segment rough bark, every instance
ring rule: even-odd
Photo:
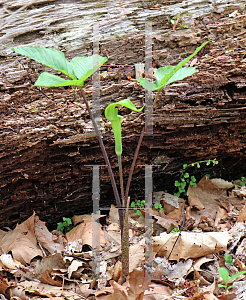
[[[245,76],[246,62],[245,52],[246,28],[245,11],[239,9],[243,2],[226,4],[221,1],[219,5],[204,5],[204,9],[199,13],[205,15],[204,20],[211,32],[207,30],[202,22],[197,18],[194,1],[190,1],[189,8],[193,13],[193,17],[181,15],[179,23],[192,22],[192,28],[171,30],[167,16],[174,16],[173,9],[179,7],[185,10],[185,3],[178,1],[174,4],[170,2],[164,14],[157,2],[146,5],[140,1],[133,1],[129,4],[123,2],[126,9],[120,22],[125,23],[126,12],[132,24],[137,21],[134,33],[123,36],[121,30],[118,37],[109,39],[109,33],[114,27],[102,26],[101,33],[105,33],[105,38],[101,44],[101,54],[109,58],[109,65],[101,68],[101,103],[103,108],[112,101],[129,98],[139,107],[144,101],[144,91],[135,80],[135,63],[144,62],[144,31],[136,32],[136,26],[144,30],[144,20],[148,17],[142,17],[141,13],[146,12],[150,20],[159,20],[153,23],[153,63],[155,67],[175,64],[195,50],[204,40],[213,39],[212,31],[226,51],[225,54],[216,42],[212,42],[191,62],[199,70],[191,77],[170,86],[162,94],[154,113],[153,123],[155,137],[144,137],[137,165],[154,164],[154,189],[172,190],[174,179],[183,163],[218,157],[220,166],[210,171],[228,178],[239,177],[245,169],[245,118],[246,80]],[[10,226],[28,217],[34,211],[43,219],[53,224],[61,220],[61,217],[90,211],[92,207],[91,195],[92,187],[92,167],[87,165],[105,164],[96,138],[92,133],[91,123],[82,100],[78,93],[69,88],[53,89],[42,89],[45,95],[31,86],[40,72],[47,69],[27,58],[19,57],[7,49],[1,49],[0,82],[1,144],[0,157],[0,195],[1,203],[0,226]],[[91,42],[86,37],[92,29],[82,30],[80,18],[86,15],[77,2],[64,3],[57,1],[46,3],[40,0],[38,5],[31,6],[13,16],[7,14],[5,9],[14,11],[21,7],[14,1],[10,1],[1,8],[3,24],[0,41],[7,46],[25,45],[29,44],[55,46],[59,49],[65,49],[68,57],[89,54],[91,50]],[[140,133],[144,122],[144,116],[131,113],[122,121],[124,175],[127,176],[136,145],[137,133]],[[114,153],[114,141],[109,124],[102,115],[101,127],[104,141],[116,175],[117,175],[117,159]],[[106,167],[101,167],[101,206],[108,206],[114,201]],[[132,199],[144,196],[144,167],[136,167],[131,192]],[[92,99],[92,81],[88,80],[85,87],[87,98]],[[227,8],[238,9],[239,14],[228,19]],[[81,39],[76,39],[76,25],[81,32]],[[137,8],[137,18],[133,13],[133,7]],[[208,172],[204,168],[198,175]],[[116,68],[113,63],[123,65]],[[98,11],[104,9],[102,4]],[[24,18],[29,18],[28,24]]]

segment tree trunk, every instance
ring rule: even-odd
[[[153,22],[153,68],[176,64],[191,53],[206,40],[217,38],[222,47],[215,41],[209,43],[190,63],[197,68],[197,72],[191,77],[167,87],[162,94],[153,113],[154,136],[144,137],[138,160],[138,165],[153,164],[154,190],[166,190],[172,193],[174,180],[183,164],[205,159],[217,158],[221,163],[215,168],[199,170],[198,177],[209,172],[231,179],[235,179],[245,174],[245,141],[246,59],[245,54],[246,26],[245,11],[241,10],[242,2],[230,1],[230,7],[221,1],[219,5],[206,6],[203,1],[197,10],[190,0],[189,13],[178,13],[175,18],[174,9],[180,8],[185,12],[185,4],[178,0],[175,5],[169,0],[167,10],[157,3],[140,1],[122,2],[124,9],[115,11],[102,2],[79,4],[74,1],[67,3],[60,1],[47,1],[42,0],[20,11],[16,1],[10,1],[2,6],[1,11],[3,23],[0,40],[2,44],[9,46],[30,45],[45,45],[65,50],[68,58],[90,54],[91,50],[90,37],[92,26],[84,27],[81,16],[92,25],[92,13],[88,6],[98,5],[98,14],[106,7],[112,18],[105,16],[107,22],[112,21],[111,25],[101,25],[100,30],[102,37],[100,47],[102,57],[107,55],[109,62],[100,71],[101,130],[104,142],[116,176],[117,176],[117,158],[114,152],[114,140],[109,123],[104,117],[103,110],[112,101],[130,98],[138,108],[144,103],[144,89],[135,81],[135,64],[144,62],[144,23],[146,19],[159,22]],[[62,217],[92,211],[92,165],[105,164],[97,139],[93,134],[90,121],[79,91],[75,91],[70,88],[44,88],[40,91],[32,86],[40,72],[49,69],[26,58],[17,56],[9,49],[1,49],[0,95],[1,127],[0,136],[1,144],[0,203],[1,207],[0,226],[10,226],[29,217],[34,210],[41,218],[51,224],[61,221]],[[144,126],[144,115],[133,112],[125,116],[122,123],[124,176],[127,177],[139,134]],[[107,169],[102,165],[100,174],[101,186],[101,207],[108,207],[114,200]],[[144,196],[144,167],[136,166],[130,194],[133,200]],[[85,92],[88,99],[92,100],[92,82],[90,78],[85,85]],[[170,16],[178,20],[177,27],[172,31],[169,20]],[[238,13],[228,17],[227,9],[238,9]],[[124,36],[123,31],[132,29],[131,33]],[[188,23],[191,28],[180,28]],[[198,17],[204,15],[203,23]],[[127,111],[120,109],[123,115]],[[144,18],[140,13],[147,13]],[[123,30],[118,30],[121,23]],[[141,31],[137,32],[138,24]],[[133,14],[135,7],[137,14]]]

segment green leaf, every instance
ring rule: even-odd
[[[206,177],[210,178],[210,174],[205,174]]]
[[[231,255],[227,254],[224,255],[225,263],[226,264],[234,265],[233,264],[233,259]]]
[[[186,185],[186,182],[182,182],[181,184],[181,188],[184,189]]]
[[[145,205],[145,200],[142,200],[141,203],[141,207],[144,207]]]
[[[11,47],[14,51],[21,55],[27,56],[28,57],[53,69],[61,72],[73,79],[75,79],[75,75],[72,68],[71,64],[67,60],[63,52],[50,48],[41,47],[37,46],[31,46],[27,47]]]
[[[138,216],[142,216],[141,212],[138,210],[137,209],[136,213]]]
[[[159,203],[154,203],[154,207],[155,209],[159,209]]]
[[[84,81],[83,79],[79,80],[73,79],[75,80],[67,80],[55,75],[46,72],[42,72],[39,77],[33,86],[42,86],[51,87],[68,86],[72,86],[72,85],[76,86],[80,86],[82,87],[84,83]]]
[[[63,217],[63,221],[66,222],[66,225],[71,225],[72,223],[71,219],[69,218]]]
[[[196,70],[196,67],[183,67],[181,68],[177,71],[174,74],[167,82],[166,84],[165,82],[165,86],[174,82],[177,81],[181,80],[185,78],[194,74]]]
[[[209,166],[211,161],[209,159],[206,164],[208,166]]]
[[[93,56],[83,57],[76,57],[72,59],[70,63],[74,72],[74,73],[78,79],[83,79],[84,81],[89,77],[102,65],[107,61],[107,58],[99,55],[91,55]]]
[[[189,178],[189,173],[185,173],[184,176],[184,178]]]
[[[218,287],[228,288],[227,287],[226,285],[218,284]]]
[[[191,176],[191,180],[192,182],[196,182],[196,180],[195,176]]]
[[[129,99],[125,99],[114,103],[113,103],[107,106],[105,110],[105,116],[109,121],[110,119],[111,123],[115,139],[115,152],[117,156],[121,156],[122,152],[122,148],[121,131],[121,121],[123,117],[120,115],[118,115],[118,110],[115,105],[121,105],[126,107],[134,111],[140,112],[144,107],[144,106],[138,110],[135,106]]]
[[[155,83],[153,83],[152,79],[144,78],[140,77],[137,81],[145,88],[149,91],[151,92],[158,89],[158,85]]]
[[[131,202],[131,207],[134,208],[135,208],[135,202]]]
[[[62,231],[63,231],[63,230],[65,227],[63,222],[59,222],[58,224],[57,222],[57,230]]]
[[[230,281],[233,280],[246,273],[246,271],[240,271],[240,272],[236,274],[229,278]]]
[[[174,193],[174,196],[179,197],[180,196],[180,192],[176,192],[178,193]]]
[[[219,272],[221,277],[222,277],[222,279],[225,283],[227,285],[229,281],[229,272],[224,268],[219,268]]]
[[[197,187],[195,186],[197,186],[195,182],[191,181],[190,180],[190,185],[193,186]]]
[[[198,162],[197,164],[197,168],[200,168],[200,164]]]
[[[233,285],[232,285],[228,287],[227,286],[227,290],[233,288]]]
[[[184,169],[189,165],[185,164],[183,165],[183,169]]]
[[[160,68],[154,73],[154,77],[156,77],[156,83],[154,83],[152,87],[148,84],[149,83],[145,84],[145,79],[142,78],[138,79],[138,80],[143,87],[150,91],[158,89],[159,90],[160,90],[165,86],[175,81],[184,79],[186,77],[191,75],[195,72],[195,68],[193,67],[186,67],[182,68],[185,63],[187,62],[201,50],[209,41],[208,41],[206,42],[205,42],[199,47],[195,50],[195,52],[188,57],[181,61],[178,65],[174,66],[168,66]],[[151,87],[152,89],[149,88]]]
[[[178,187],[182,184],[180,182],[176,180],[174,184],[177,188]]]
[[[181,231],[177,228],[175,228],[171,230],[170,233],[174,233],[179,232]]]

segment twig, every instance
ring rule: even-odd
[[[216,41],[224,53],[225,55],[229,57],[223,47],[219,42],[215,35],[214,34],[207,26],[204,21],[202,17],[200,17],[200,19],[207,30],[208,31],[213,35]]]
[[[167,258],[168,259],[169,259],[175,247],[175,246],[177,243],[181,235],[182,230],[185,223],[186,218],[185,213],[185,211],[183,211],[183,220],[182,225],[181,225],[179,234],[170,252]]]

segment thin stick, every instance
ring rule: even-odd
[[[200,17],[200,19],[207,30],[208,31],[213,35],[216,41],[224,53],[225,55],[229,57],[223,47],[219,42],[217,38],[214,33],[210,30],[204,21],[202,17]]]
[[[123,235],[123,220],[123,213],[121,209],[122,206],[115,180],[111,166],[110,162],[109,161],[107,153],[104,145],[99,131],[97,125],[93,116],[89,105],[84,92],[80,86],[80,89],[82,96],[84,100],[91,119],[97,136],[98,138],[101,149],[106,163],[110,177],[111,183],[113,188],[114,194],[118,208],[119,212],[119,217],[121,232],[122,237]]]

